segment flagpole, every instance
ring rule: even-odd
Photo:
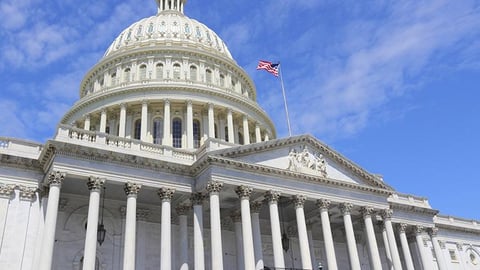
[[[287,102],[284,85],[283,81],[283,77],[282,75],[280,62],[279,61],[278,67],[279,75],[281,83],[282,92],[283,94],[284,104],[286,115],[287,123],[288,127],[289,137],[293,136],[292,135],[291,127],[290,122],[288,109]]]

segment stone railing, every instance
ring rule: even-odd
[[[0,154],[5,154],[29,158],[36,159],[38,158],[44,146],[41,144],[29,141],[11,138],[4,137],[0,137]]]
[[[120,137],[94,131],[89,131],[66,125],[60,125],[56,135],[55,140],[65,142],[114,151],[132,155],[136,155],[151,158],[159,158],[163,157],[177,160],[181,160],[184,162],[190,162],[195,161],[197,157],[196,153],[188,150],[173,148],[173,147],[144,142],[139,140]]]

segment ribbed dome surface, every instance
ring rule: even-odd
[[[105,53],[105,57],[109,56],[113,54],[134,48],[173,44],[182,46],[191,47],[198,49],[203,50],[223,56],[233,60],[233,59],[227,47],[223,41],[216,33],[203,24],[195,20],[190,18],[179,12],[170,10],[166,10],[157,14],[156,16],[145,18],[133,24],[124,30],[113,42]]]

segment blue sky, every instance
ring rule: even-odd
[[[480,220],[478,201],[480,186],[479,154],[480,150],[480,1],[467,0],[403,1],[270,0],[256,1],[188,0],[185,14],[206,24],[223,38],[237,62],[251,75],[257,86],[258,101],[276,123],[278,137],[288,136],[279,81],[269,74],[255,69],[258,59],[281,61],[294,134],[312,134],[372,173],[382,174],[386,182],[399,191],[429,198],[431,205],[442,213]],[[0,94],[0,135],[44,142],[53,136],[57,124],[63,114],[78,98],[78,87],[83,75],[99,60],[112,41],[124,28],[144,17],[154,15],[156,8],[154,0],[97,1],[51,0],[3,0],[0,4]]]

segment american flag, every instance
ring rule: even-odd
[[[259,70],[263,69],[277,77],[279,76],[279,72],[278,69],[279,63],[273,63],[269,61],[261,60],[260,60],[256,69]]]

